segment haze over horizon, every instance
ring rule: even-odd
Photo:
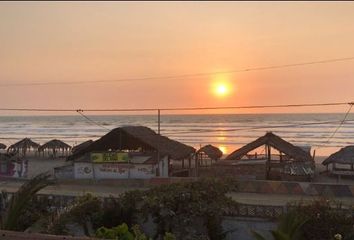
[[[84,82],[167,76],[237,70],[350,57],[354,57],[354,32],[350,23],[354,23],[354,2],[165,2],[0,2],[0,90],[0,108],[64,108],[77,109],[206,107],[340,102],[353,101],[354,77],[354,60],[268,70],[243,72],[171,79],[150,79],[146,80],[62,85],[55,82]],[[258,109],[192,112],[196,114],[202,113],[311,112],[346,112],[347,106],[330,107],[292,108],[288,109]],[[7,86],[15,83],[28,84],[44,82],[49,85]],[[8,112],[1,111],[5,115],[14,115]]]

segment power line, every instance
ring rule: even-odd
[[[327,140],[327,143],[331,140],[340,128],[344,123],[346,120],[350,112],[353,105],[350,105],[348,110],[345,115],[343,119],[333,133]]]
[[[81,81],[70,81],[62,82],[64,81],[50,82],[26,82],[4,83],[0,84],[0,87],[28,86],[54,85],[65,85],[88,84],[101,83],[124,82],[138,81],[159,80],[175,79],[186,78],[190,78],[206,76],[211,76],[221,74],[230,74],[243,72],[258,71],[278,69],[305,66],[310,65],[330,63],[337,62],[350,61],[354,60],[354,57],[346,57],[342,58],[338,58],[328,59],[316,61],[303,62],[287,64],[279,65],[268,66],[258,67],[254,67],[238,69],[225,71],[207,72],[193,73],[189,73],[176,75],[156,76],[147,77],[125,78],[109,80],[103,80]]]
[[[89,122],[95,125],[110,131],[111,129],[108,128],[96,122],[85,115],[84,115],[82,110],[77,110],[76,112],[83,117]]]
[[[334,131],[324,143],[323,141],[323,144],[318,145],[318,147],[322,147],[329,143],[332,138],[334,137],[337,132],[346,121],[347,118],[351,110],[353,105],[351,104],[349,107],[349,108],[346,113],[342,121],[340,121],[339,125],[337,127]]]
[[[206,110],[216,110],[239,109],[250,109],[273,108],[281,108],[304,107],[314,107],[329,106],[352,105],[354,104],[354,100],[350,102],[342,102],[320,103],[315,103],[293,104],[289,104],[267,105],[256,105],[234,106],[207,107],[186,107],[164,108],[123,108],[101,109],[65,109],[43,108],[0,108],[0,111],[6,111],[39,112],[129,112],[158,111],[156,110],[165,111],[183,111]]]

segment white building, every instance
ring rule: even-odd
[[[55,169],[55,177],[60,178],[91,179],[144,179],[156,177],[166,177],[171,176],[171,171],[172,161],[182,161],[184,166],[184,159],[190,162],[196,149],[158,134],[149,128],[141,126],[127,126],[114,129],[113,130],[87,146],[74,152],[68,159],[73,161],[71,166],[62,167]]]

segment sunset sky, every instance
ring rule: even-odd
[[[154,79],[101,83],[58,85],[8,86],[14,83],[107,81],[131,78],[143,78],[224,71],[315,61],[337,58],[354,57],[354,2],[158,2],[21,2],[0,2],[0,107],[59,108],[146,108],[254,105],[354,101],[354,60],[348,61],[279,69],[172,79]],[[253,110],[233,111],[238,112],[268,111],[273,112],[323,112],[345,111],[345,107]],[[222,82],[226,85],[224,90],[217,85]],[[225,94],[215,93],[225,90]]]

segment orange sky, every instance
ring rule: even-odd
[[[0,2],[0,84],[23,82],[55,82],[108,80],[230,70],[354,56],[354,2],[137,2],[34,2]],[[205,77],[92,84],[37,86],[0,87],[0,107],[72,108],[147,108],[249,105],[316,102],[354,101],[354,61],[341,62],[273,70],[237,73],[224,76],[234,90],[226,97],[218,97],[211,93],[214,76]],[[322,112],[345,111],[347,107],[324,108],[274,109],[267,112],[289,111],[294,112]],[[244,110],[235,112],[256,112],[261,110]]]

